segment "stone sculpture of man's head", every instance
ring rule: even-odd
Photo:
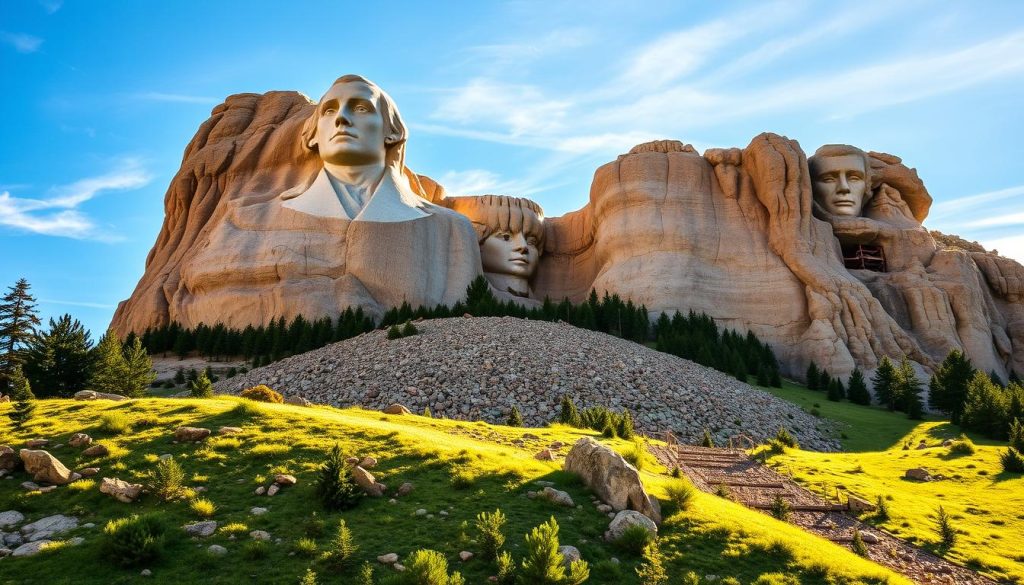
[[[404,147],[407,137],[407,131],[396,105],[390,96],[374,83],[358,75],[344,75],[336,80],[320,100],[311,116],[304,123],[301,134],[302,146],[319,154],[324,163],[342,166],[366,165],[383,163],[401,170],[404,166]]]
[[[543,212],[539,205],[525,198],[496,195],[485,195],[477,197],[457,197],[446,200],[450,207],[469,218],[477,232],[480,245],[483,272],[495,287],[503,291],[508,290],[521,296],[528,294],[528,282],[533,276],[537,268],[544,241]]]
[[[845,217],[860,217],[864,207],[871,198],[870,162],[866,153],[858,148],[846,145],[826,145],[821,147],[808,160],[814,198],[821,208],[834,216]]]

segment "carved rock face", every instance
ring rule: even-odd
[[[853,154],[836,156],[824,156],[816,159],[812,173],[812,187],[815,200],[827,211],[833,215],[844,217],[857,217],[861,216],[868,187],[864,158]]]
[[[493,233],[481,243],[481,257],[484,272],[516,276],[527,280],[532,277],[537,267],[539,258],[539,252],[536,238],[520,232],[512,233],[503,231]]]
[[[307,146],[317,148],[321,159],[327,163],[346,166],[355,165],[365,165],[383,162],[385,153],[384,124],[379,105],[380,93],[362,82],[344,82],[333,85],[322,97],[317,109],[317,128],[315,137]]]

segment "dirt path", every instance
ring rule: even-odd
[[[770,468],[751,460],[743,450],[674,445],[666,447],[653,447],[652,451],[662,464],[672,469],[678,467],[698,489],[711,493],[727,491],[732,499],[749,507],[770,512],[774,500],[779,496],[788,503],[792,511],[789,522],[851,550],[855,532],[860,531],[871,560],[902,574],[918,583],[995,584],[993,580],[927,552],[847,514],[845,505],[833,503],[807,490]]]

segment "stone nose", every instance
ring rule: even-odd
[[[838,179],[837,192],[842,193],[849,193],[850,191],[849,183],[845,174],[846,173],[840,173]]]
[[[527,241],[523,233],[517,233],[512,236],[513,250],[519,252],[521,252],[525,254],[528,253],[528,248]]]

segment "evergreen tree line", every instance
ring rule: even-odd
[[[899,366],[895,366],[887,357],[883,357],[882,361],[871,380],[876,402],[892,411],[904,412],[912,419],[923,419],[924,405],[921,397],[922,387],[910,363],[905,357],[901,359]],[[862,371],[858,367],[853,370],[845,385],[840,378],[832,376],[825,368],[820,368],[812,361],[809,365],[805,375],[806,385],[809,389],[825,392],[828,400],[838,402],[845,400],[862,405],[872,405],[872,397]]]
[[[113,332],[107,332],[94,347],[90,332],[68,314],[49,320],[47,329],[40,329],[35,299],[26,280],[20,279],[0,301],[0,377],[14,400],[20,395],[44,397],[69,397],[82,389],[140,397],[153,379],[152,364],[140,340],[131,338],[123,344]]]
[[[931,379],[929,384],[930,396],[928,405],[949,415],[952,422],[966,429],[978,432],[994,439],[1005,440],[1010,438],[1016,421],[1018,425],[1024,421],[1024,388],[1013,372],[1007,385],[993,372],[988,374],[976,369],[963,352],[954,349],[945,359]]]
[[[267,326],[247,327],[243,330],[227,328],[222,323],[212,326],[201,324],[191,330],[174,323],[146,330],[141,337],[142,344],[152,355],[173,353],[183,358],[193,352],[212,360],[241,356],[257,367],[364,333],[379,327],[389,329],[417,320],[465,316],[484,317],[506,316],[554,322],[562,321],[581,328],[604,332],[640,343],[656,338],[658,350],[689,359],[733,375],[743,381],[756,376],[758,384],[782,386],[778,363],[769,346],[749,331],[745,336],[730,330],[720,333],[713,319],[705,314],[690,313],[685,317],[678,313],[672,317],[662,314],[653,328],[649,320],[647,308],[606,292],[602,298],[592,289],[588,299],[576,305],[567,299],[556,303],[547,297],[539,307],[526,307],[511,300],[501,301],[494,296],[485,278],[480,276],[468,287],[466,298],[450,307],[446,305],[414,308],[407,302],[386,312],[379,324],[360,309],[347,309],[334,321],[327,317],[313,320],[298,316],[289,323],[282,317]]]
[[[720,333],[716,324],[710,316],[702,313],[698,314],[691,310],[685,317],[677,311],[671,318],[662,312],[655,324],[656,346],[658,350],[687,359],[732,375],[742,382],[746,382],[753,376],[759,386],[782,387],[778,363],[769,345],[761,342],[750,330],[745,336],[733,330],[727,329]]]

